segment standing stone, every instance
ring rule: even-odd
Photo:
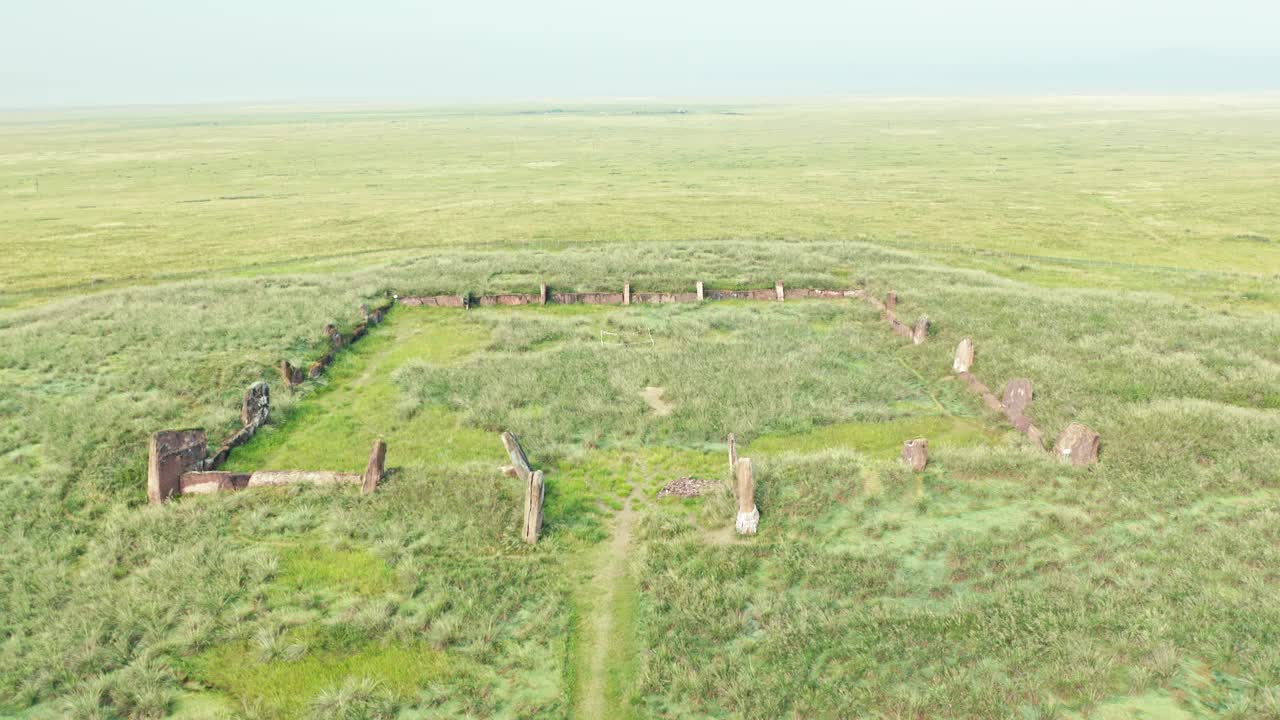
[[[1032,383],[1029,379],[1019,378],[1008,382],[1004,391],[1002,404],[1008,417],[1016,424],[1019,417],[1023,416],[1033,397]]]
[[[279,372],[282,380],[287,388],[301,384],[304,379],[303,371],[299,368],[295,368],[286,360],[281,360]]]
[[[204,462],[207,450],[207,439],[203,429],[188,429],[155,432],[151,435],[149,443],[147,492],[149,501],[154,504],[160,503],[179,493],[182,473],[201,470]]]
[[[631,305],[631,286],[629,282],[624,284],[623,295],[623,305]]]
[[[734,433],[729,433],[727,438],[729,461],[729,467],[731,476],[736,471],[737,461],[738,459],[736,445],[736,439]]]
[[[703,302],[705,299],[704,286],[703,281],[696,281],[696,293],[698,302]]]
[[[545,487],[542,471],[535,471],[529,476],[526,488],[522,538],[525,543],[534,544],[539,540],[542,524],[542,511],[545,494]]]
[[[540,294],[539,305],[546,305],[548,296],[547,285],[543,282],[540,286]]]
[[[267,383],[259,381],[254,383],[246,390],[242,403],[241,422],[244,427],[258,428],[266,423],[269,415],[270,404],[269,399],[269,389]]]
[[[1066,427],[1056,440],[1054,447],[1054,453],[1063,462],[1078,467],[1088,466],[1097,463],[1100,446],[1100,435],[1084,424],[1073,422]]]
[[[973,341],[967,337],[962,339],[957,347],[953,364],[953,368],[954,372],[959,373],[969,372],[974,362],[974,357],[975,353]]]
[[[512,463],[511,467],[517,477],[527,482],[532,472],[526,454],[516,436],[510,432],[502,432],[500,438]]]
[[[924,343],[927,338],[928,330],[930,326],[930,319],[926,316],[921,316],[917,321],[911,333],[911,338],[914,345],[919,345]]]
[[[755,501],[755,485],[751,458],[739,458],[735,467],[737,502],[737,512],[735,524],[735,528],[738,534],[753,535],[758,531],[759,513]]]
[[[373,444],[366,469],[362,477],[362,494],[370,494],[375,490],[385,474],[385,460],[387,448],[386,443],[381,439],[376,439]]]
[[[775,281],[775,292],[777,301],[784,301],[784,284],[780,281]]]
[[[928,462],[928,455],[927,451],[928,445],[927,439],[919,438],[905,442],[902,450],[901,457],[902,462],[908,466],[915,472],[922,472],[925,468]]]

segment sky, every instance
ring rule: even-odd
[[[1280,0],[894,0],[839,2],[835,0],[525,0],[0,0],[0,107],[348,100],[458,100],[619,97],[805,97],[855,95],[913,95],[1230,92],[1280,89]]]

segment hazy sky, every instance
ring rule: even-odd
[[[674,96],[753,95],[799,96],[876,93],[1031,93],[1132,91],[1149,92],[1280,89],[1280,0],[882,0],[878,2],[711,0],[452,0],[215,0],[0,0],[0,106],[347,99],[431,99],[662,95]]]

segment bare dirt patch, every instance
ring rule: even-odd
[[[697,497],[720,484],[720,481],[700,479],[689,477],[682,477],[670,482],[658,491],[657,497],[681,497],[686,498]]]
[[[659,387],[649,386],[640,392],[641,396],[657,416],[668,416],[674,411],[674,406],[662,398],[665,388]]]

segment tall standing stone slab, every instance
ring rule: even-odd
[[[759,512],[755,502],[755,485],[752,462],[750,458],[738,458],[735,470],[735,480],[737,500],[737,513],[735,523],[735,528],[738,534],[753,535],[758,532]]]
[[[703,281],[696,281],[696,293],[698,302],[703,302],[705,299],[704,285]]]
[[[154,432],[149,440],[147,493],[150,503],[160,503],[180,493],[182,473],[202,469],[207,450],[207,439],[203,429],[186,429]]]
[[[970,371],[973,365],[975,357],[975,348],[972,340],[966,337],[961,340],[957,347],[953,364],[953,371],[956,373],[965,373]]]
[[[545,494],[545,487],[542,471],[534,471],[528,478],[525,496],[524,519],[522,531],[522,538],[526,543],[535,544],[539,539],[542,526],[542,511]]]
[[[776,300],[780,302],[785,300],[784,284],[780,281],[776,281],[775,288]]]
[[[259,428],[267,422],[270,410],[269,388],[267,383],[259,381],[252,384],[246,391],[242,401],[241,422],[243,427]]]
[[[1073,422],[1064,429],[1057,439],[1054,446],[1054,454],[1063,462],[1078,467],[1088,466],[1097,463],[1100,447],[1100,435],[1082,423]]]

